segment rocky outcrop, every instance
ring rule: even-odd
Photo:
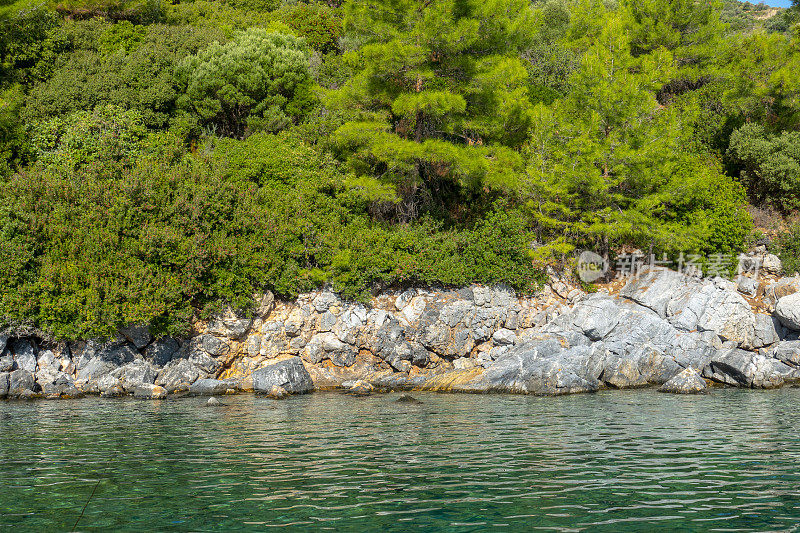
[[[415,389],[555,395],[597,391],[601,389],[663,386],[668,390],[699,387],[698,379],[727,386],[769,389],[800,380],[800,333],[794,330],[794,295],[800,294],[800,279],[791,278],[763,284],[746,272],[735,283],[720,278],[702,279],[655,267],[628,281],[617,295],[604,291],[589,295],[556,277],[537,293],[523,298],[506,288],[473,286],[456,290],[408,290],[376,296],[369,305],[344,301],[330,290],[302,295],[294,302],[278,301],[268,294],[259,298],[256,315],[241,317],[229,309],[209,323],[197,322],[195,333],[189,339],[154,338],[140,326],[125,327],[114,340],[52,344],[33,338],[0,338],[0,396],[29,396],[65,397],[85,393],[150,397],[186,392],[209,396],[251,390],[280,397],[319,389],[358,386],[356,391]],[[754,292],[766,303],[755,305]]]
[[[708,388],[707,384],[693,368],[690,367],[685,369],[680,373],[668,381],[658,389],[661,392],[676,394],[699,394],[707,392]]]

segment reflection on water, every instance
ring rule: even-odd
[[[88,400],[0,404],[0,527],[16,526],[26,530],[70,530],[96,484],[97,489],[80,522],[80,530],[107,528],[134,530],[262,530],[276,526],[297,529],[470,531],[507,525],[514,529],[618,531],[659,527],[689,531],[724,530],[793,530],[800,521],[800,388],[769,392],[721,390],[704,397],[675,397],[648,391],[612,391],[591,395],[552,398],[414,393],[424,404],[396,404],[397,394],[357,398],[323,392],[279,402],[247,395],[224,398],[225,407],[207,408],[199,397],[159,402]]]

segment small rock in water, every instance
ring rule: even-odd
[[[208,400],[206,405],[210,407],[212,407],[221,406],[222,404],[218,399],[212,396]]]
[[[423,402],[417,399],[412,396],[404,394],[404,395],[400,396],[396,401],[398,403],[421,404],[423,403]]]
[[[278,386],[274,386],[269,390],[268,396],[273,399],[283,399],[287,397],[289,393],[282,387]]]
[[[100,395],[101,398],[111,398],[124,396],[126,394],[122,386],[117,384],[110,387],[103,391]]]
[[[167,391],[163,387],[150,384],[143,384],[143,385],[136,387],[134,391],[134,397],[140,399],[150,399],[155,400],[167,398]]]
[[[693,368],[687,367],[685,370],[668,381],[659,389],[659,392],[663,392],[677,394],[697,394],[707,392],[708,387],[706,383]]]
[[[364,380],[357,380],[348,387],[348,393],[356,395],[368,395],[374,391],[373,385],[368,382]]]

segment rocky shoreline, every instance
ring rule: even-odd
[[[177,395],[214,395],[251,391],[279,397],[321,389],[345,388],[361,394],[377,390],[422,390],[456,392],[554,395],[591,392],[607,388],[661,387],[665,392],[698,393],[714,386],[773,388],[800,382],[800,277],[767,280],[745,275],[732,282],[721,278],[701,279],[661,268],[651,268],[628,280],[618,291],[604,289],[590,295],[554,276],[538,294],[523,298],[504,288],[474,286],[457,290],[411,290],[377,296],[369,306],[343,301],[329,290],[302,295],[294,302],[277,301],[269,294],[262,296],[255,316],[249,319],[229,312],[208,323],[197,323],[192,337],[152,339],[146,327],[128,327],[111,341],[48,343],[35,338],[0,336],[0,398],[70,398],[88,394],[156,399]]]

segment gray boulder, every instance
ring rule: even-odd
[[[645,344],[628,351],[621,353],[610,353],[605,359],[600,379],[609,385],[616,388],[630,388],[641,387],[653,384],[662,384],[681,372],[682,368],[674,359],[652,345]]]
[[[211,375],[215,375],[216,373],[222,366],[220,362],[201,351],[194,351],[189,354],[188,361],[204,372]]]
[[[207,334],[205,334],[193,340],[193,345],[198,346],[201,350],[214,357],[226,355],[230,352],[230,347],[227,342],[215,336]],[[192,349],[191,351],[196,351],[196,349]]]
[[[517,337],[515,333],[509,329],[501,328],[494,332],[492,339],[496,344],[501,345],[511,345],[516,343]]]
[[[10,386],[9,381],[10,372],[0,372],[0,398],[5,398],[8,394]]]
[[[800,341],[797,340],[793,341],[783,341],[774,346],[769,352],[769,356],[780,361],[789,366],[796,368],[800,368]]]
[[[143,385],[150,385],[154,384],[157,374],[155,369],[148,362],[141,360],[137,360],[112,371],[110,375],[118,379],[121,385],[126,392],[131,392]]]
[[[778,300],[775,310],[775,316],[779,319],[782,324],[788,328],[796,331],[800,331],[800,293],[795,293],[783,297]]]
[[[768,254],[763,258],[761,266],[763,270],[769,274],[778,275],[783,271],[783,267],[780,258],[773,254]]]
[[[333,305],[338,305],[340,301],[338,297],[333,293],[329,291],[323,291],[315,297],[312,303],[315,309],[319,313],[323,313],[329,310]]]
[[[71,376],[59,371],[59,374],[49,381],[45,383],[38,382],[44,394],[49,397],[78,397],[82,395],[79,390],[75,387],[74,380]]]
[[[209,334],[234,340],[239,340],[245,337],[253,324],[253,317],[241,317],[228,308],[222,315],[212,320],[208,327]]]
[[[707,384],[697,372],[693,368],[689,367],[668,381],[658,389],[661,392],[677,394],[698,394],[707,392],[708,388]]]
[[[696,278],[687,276],[681,273],[660,267],[643,269],[637,276],[632,277],[621,291],[620,295],[654,311],[662,318],[666,318],[674,307],[687,299],[698,290],[702,283]]]
[[[165,337],[155,341],[146,348],[144,358],[157,367],[162,367],[171,361],[173,357],[180,349],[180,344],[175,338]]]
[[[24,369],[19,369],[10,373],[8,377],[9,383],[8,395],[13,397],[25,395],[26,392],[31,393],[35,391],[35,381],[33,373]]]
[[[16,368],[28,371],[32,373],[36,371],[37,360],[35,347],[33,345],[30,341],[23,339],[18,339],[10,342],[10,350],[16,363]]]
[[[737,282],[737,290],[740,292],[749,296],[755,296],[758,290],[759,285],[757,281],[753,278],[745,276],[740,276]]]
[[[773,344],[781,340],[781,330],[783,329],[777,317],[762,314],[760,313],[754,315],[754,328],[752,337],[745,343],[745,347],[756,350]]]
[[[0,372],[9,372],[13,370],[15,365],[15,361],[11,355],[8,355],[0,357]]]
[[[125,339],[114,341],[101,346],[96,352],[96,357],[101,359],[118,367],[131,362],[139,356],[137,350],[129,343]]]
[[[556,395],[597,391],[600,385],[594,374],[599,371],[605,351],[596,347],[588,346],[564,347],[564,340],[549,335],[548,337],[524,343],[513,348],[493,362],[473,384],[471,388],[477,391],[502,392],[545,395]]]
[[[670,321],[676,328],[686,331],[709,331],[713,332],[725,340],[730,340],[739,343],[743,343],[752,338],[755,327],[755,318],[749,305],[743,297],[725,284],[707,282],[687,298],[685,302],[672,302]]]
[[[703,371],[703,375],[718,382],[735,386],[753,388],[776,388],[781,386],[786,379],[796,379],[796,372],[791,367],[776,359],[767,357],[763,355],[738,349],[720,351],[712,357],[710,365]]]
[[[237,384],[235,380],[220,380],[207,378],[205,379],[199,379],[190,385],[189,392],[194,395],[224,395],[228,389],[237,389]]]
[[[614,329],[625,314],[616,302],[609,296],[598,294],[591,296],[575,305],[572,311],[562,319],[562,323],[573,326],[593,341],[597,341],[603,339]]]
[[[253,385],[253,391],[267,393],[271,391],[274,386],[281,387],[291,394],[304,393],[313,390],[314,386],[311,377],[299,357],[291,357],[274,363],[254,371],[252,375]]]
[[[110,374],[107,374],[97,379],[96,383],[97,389],[101,394],[109,396],[116,396],[117,390],[121,394],[125,392],[120,379]],[[110,390],[112,394],[108,394]]]
[[[168,362],[158,375],[156,379],[155,384],[162,386],[170,392],[174,392],[181,385],[189,386],[200,378],[208,377],[209,376],[192,363],[185,359],[179,359]]]

